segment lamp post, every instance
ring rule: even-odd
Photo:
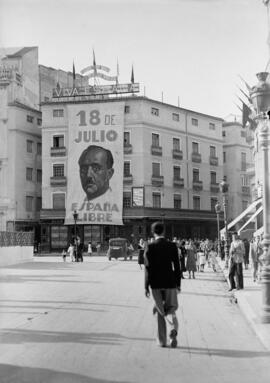
[[[217,223],[218,239],[218,256],[221,257],[220,239],[220,223],[219,218],[221,211],[221,206],[218,201],[216,205],[215,204],[215,209],[217,216]]]
[[[225,250],[224,248],[225,254],[225,268],[228,268],[229,254],[229,243],[228,236],[227,217],[227,206],[226,195],[228,191],[229,187],[228,183],[224,180],[222,181],[221,181],[219,185],[220,191],[222,194],[222,199],[224,215],[225,235]]]
[[[75,249],[76,255],[75,259],[77,263],[78,260],[77,245],[77,224],[78,214],[76,210],[75,209],[73,213],[74,223],[74,227],[75,243]]]
[[[261,258],[263,264],[261,277],[262,291],[262,306],[261,321],[264,323],[270,323],[270,256],[269,252],[270,244],[270,197],[269,162],[270,127],[269,115],[270,105],[270,83],[266,81],[269,74],[266,72],[257,73],[257,77],[259,81],[257,85],[251,88],[250,93],[251,100],[256,114],[254,120],[255,156],[261,153],[262,162],[258,168],[262,170],[262,187],[263,217],[263,254]]]

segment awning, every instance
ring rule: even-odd
[[[262,205],[245,223],[238,231],[238,234],[240,234],[243,229],[252,221],[256,218],[258,214],[262,212],[263,208]]]
[[[244,211],[231,222],[227,225],[228,230],[232,228],[235,225],[243,218],[253,210],[258,204],[262,203],[262,198],[259,198],[251,203]],[[225,226],[224,228],[220,230],[220,234],[223,235],[224,235],[225,231]]]
[[[262,235],[264,231],[263,226],[258,229],[258,230],[253,233],[253,237],[256,238],[257,236],[261,236]]]

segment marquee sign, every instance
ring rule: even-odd
[[[134,93],[139,92],[139,83],[129,83],[125,84],[101,85],[97,85],[80,87],[64,88],[53,88],[53,98],[79,97],[86,96],[108,95],[111,94]]]

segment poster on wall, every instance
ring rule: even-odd
[[[133,187],[132,190],[132,205],[133,207],[137,206],[138,207],[143,207],[144,205],[144,187]]]
[[[67,198],[65,224],[74,224],[73,214],[75,210],[78,214],[77,224],[112,225],[122,225],[123,175],[123,141],[124,119],[124,103],[110,102],[106,103],[68,105],[68,149],[67,184]]]

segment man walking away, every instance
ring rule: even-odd
[[[170,346],[173,348],[177,347],[178,319],[177,321],[176,312],[178,305],[177,292],[180,291],[180,281],[181,275],[177,248],[175,244],[169,241],[164,238],[164,225],[160,222],[155,222],[152,226],[152,232],[154,236],[154,241],[149,244],[146,249],[144,254],[145,260],[145,294],[147,298],[150,296],[149,286],[151,289],[152,295],[155,305],[153,309],[153,314],[157,314],[157,325],[158,329],[157,333],[159,346],[166,347],[167,343],[167,323],[170,330],[169,334],[170,340]]]
[[[242,289],[244,288],[243,279],[243,265],[244,259],[245,249],[244,245],[237,232],[235,232],[232,236],[232,242],[230,248],[230,259],[229,276],[230,286],[231,284],[229,291],[233,290],[235,287],[235,282],[236,280],[236,288],[237,290]],[[234,282],[234,278],[235,276],[235,281]]]

